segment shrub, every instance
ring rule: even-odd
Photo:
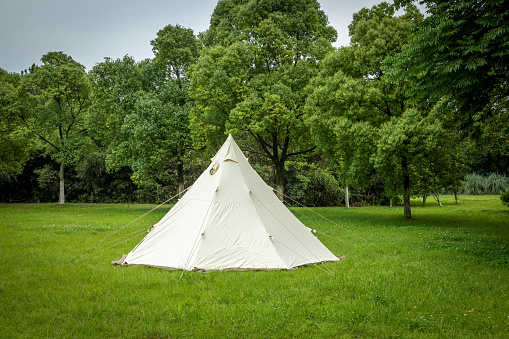
[[[509,178],[500,174],[492,173],[487,177],[486,182],[486,186],[487,194],[494,194],[496,195],[501,194],[509,189]]]
[[[464,193],[470,195],[481,195],[485,193],[485,182],[484,177],[478,174],[472,174],[466,176],[464,186]]]
[[[502,194],[500,198],[503,204],[509,207],[509,190],[506,191]]]
[[[463,190],[465,194],[471,195],[475,195],[492,194],[492,195],[499,194],[509,189],[509,178],[503,175],[493,173],[488,176],[484,176],[476,174],[467,175],[465,179],[464,186]]]
[[[342,200],[344,196],[344,192],[336,178],[330,173],[316,166],[298,162],[287,162],[285,176],[285,194],[306,206],[337,206]]]

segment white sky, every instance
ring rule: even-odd
[[[44,54],[53,51],[62,51],[90,70],[95,64],[103,61],[105,56],[116,59],[128,54],[138,61],[153,57],[150,41],[154,39],[158,31],[169,24],[176,24],[193,29],[195,35],[208,29],[210,17],[218,0],[0,0],[0,67],[10,72],[20,72],[34,63],[41,64],[40,59]],[[349,44],[348,27],[354,13],[365,7],[371,7],[383,0],[318,0],[330,23],[338,31],[338,40],[333,46],[343,46]]]

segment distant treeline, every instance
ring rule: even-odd
[[[42,56],[40,65],[35,64],[18,74],[0,70],[0,200],[4,202],[160,202],[191,185],[226,138],[231,133],[256,170],[283,197],[283,193],[309,206],[333,206],[347,204],[345,193],[349,192],[349,203],[390,204],[401,199],[405,217],[411,218],[410,197],[444,193],[495,194],[507,188],[505,176],[509,167],[509,124],[508,101],[509,47],[505,41],[508,10],[502,2],[486,2],[480,7],[473,1],[424,0],[428,10],[426,18],[409,0],[396,0],[394,6],[384,2],[356,12],[349,26],[351,44],[336,50],[332,45],[338,35],[316,0],[264,1],[220,0],[211,16],[209,29],[197,35],[190,29],[175,24],[162,28],[151,43],[155,57],[137,62],[128,55],[121,59],[106,58],[89,71],[64,52],[50,52]],[[395,13],[399,8],[405,9],[399,17]]]

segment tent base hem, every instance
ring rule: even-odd
[[[234,268],[214,269],[210,269],[194,267],[192,270],[186,270],[189,271],[193,271],[201,273],[208,273],[218,271],[274,271],[285,270],[292,271],[297,269],[301,267],[323,264],[329,262],[341,261],[346,259],[346,255],[338,258],[338,260],[330,260],[312,263],[306,264],[301,265],[289,268]],[[123,255],[121,259],[111,262],[112,265],[125,266],[143,266],[163,269],[168,270],[183,270],[185,269],[172,267],[154,265],[138,264],[130,264],[124,261],[127,255]]]

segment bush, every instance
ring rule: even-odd
[[[340,204],[344,196],[344,192],[336,178],[330,173],[316,166],[298,162],[287,162],[286,167],[284,185],[285,195],[300,202],[305,206],[336,206]]]
[[[500,198],[503,204],[509,207],[509,190],[506,191],[502,194]]]
[[[492,173],[487,177],[486,182],[486,186],[487,194],[491,194],[496,195],[501,194],[509,189],[509,178],[500,174]]]
[[[509,178],[499,174],[493,173],[488,176],[484,176],[476,174],[467,175],[465,179],[463,191],[465,194],[472,195],[479,195],[490,194],[494,195],[499,194],[509,189]]]
[[[482,175],[476,174],[466,175],[464,186],[464,193],[468,195],[481,195],[485,194],[485,190],[486,186],[485,184],[485,180]]]

